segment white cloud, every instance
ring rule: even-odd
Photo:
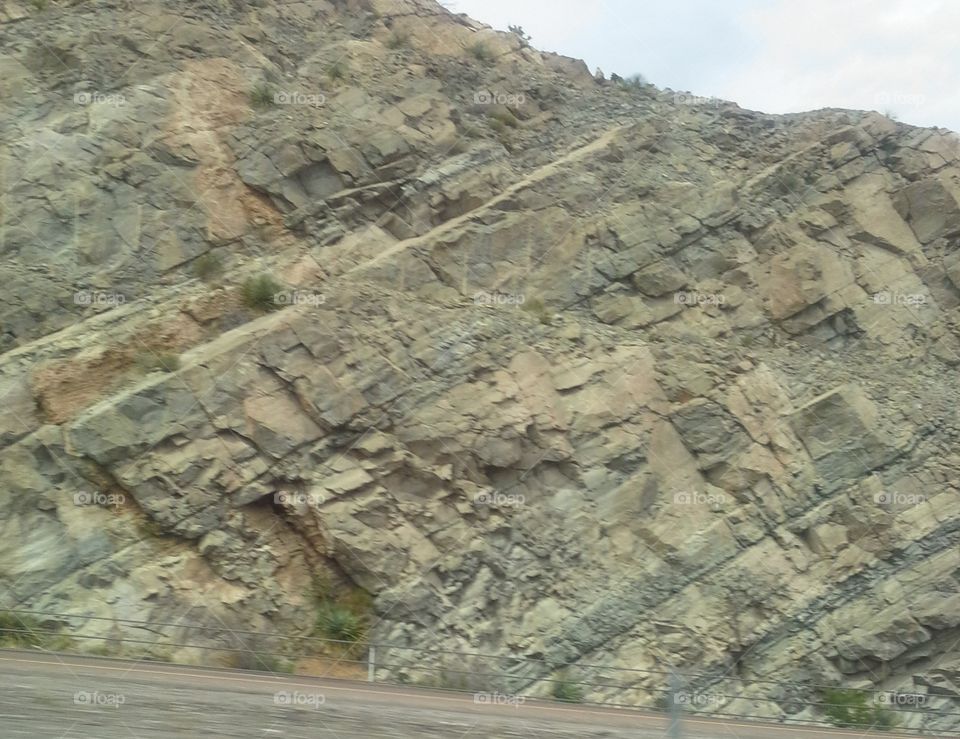
[[[758,39],[761,45],[755,54],[731,67],[720,94],[772,112],[798,111],[822,107],[838,107],[892,110],[910,123],[960,128],[960,101],[951,92],[960,71],[960,57],[955,48],[955,30],[960,24],[960,6],[940,0],[843,0],[807,0],[802,4],[787,0],[779,0],[771,5],[744,15],[742,20],[752,38]]]

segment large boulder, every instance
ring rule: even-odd
[[[960,183],[946,175],[942,175],[936,178],[928,179],[913,183],[901,190],[895,197],[895,205],[901,216],[905,218],[921,243],[928,244],[939,238],[960,235]]]
[[[792,425],[814,462],[818,473],[831,488],[864,476],[896,456],[897,452],[893,439],[882,429],[877,407],[857,384],[847,384],[822,394],[797,409],[793,415]]]

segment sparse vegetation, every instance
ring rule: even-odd
[[[666,712],[670,711],[672,704],[672,698],[671,694],[668,690],[667,692],[660,692],[653,700],[652,704],[655,709],[659,711]]]
[[[16,647],[23,646],[38,646],[42,643],[41,629],[38,623],[29,616],[2,611],[0,615],[0,646]]]
[[[334,594],[330,581],[315,582],[320,600],[315,623],[314,636],[342,643],[324,646],[324,651],[331,653],[350,656],[355,654],[362,648],[365,641],[373,605],[371,595],[360,588],[354,588]]]
[[[497,135],[498,139],[503,146],[509,150],[512,150],[513,142],[512,130],[510,126],[502,120],[495,117],[491,117],[488,122],[490,129]]]
[[[582,702],[584,697],[582,687],[571,680],[565,672],[561,672],[557,676],[552,688],[551,693],[554,699],[563,702],[578,703]]]
[[[245,305],[250,309],[262,312],[270,311],[279,307],[275,296],[282,290],[282,286],[269,275],[265,274],[248,278],[242,286],[242,298]]]
[[[219,256],[211,252],[207,252],[196,259],[193,264],[193,273],[200,279],[204,281],[209,281],[218,275],[222,272],[222,261]]]
[[[321,634],[326,638],[334,640],[355,643],[361,641],[365,634],[365,626],[363,619],[346,606],[334,603],[327,603],[322,605],[317,617],[317,632]]]
[[[153,351],[148,349],[137,354],[136,359],[136,364],[146,373],[157,371],[174,372],[179,369],[180,365],[179,355],[171,352],[159,351]]]
[[[896,725],[896,716],[890,711],[880,706],[872,705],[868,703],[869,694],[862,691],[836,688],[824,691],[822,707],[828,721],[835,726],[842,727],[889,729]]]
[[[495,59],[495,55],[491,49],[484,43],[479,40],[468,47],[469,52],[476,60],[486,63],[492,63]]]
[[[66,649],[72,645],[69,638],[61,634],[53,633],[55,630],[41,624],[35,619],[27,614],[14,613],[7,611],[0,611],[0,647],[39,647],[55,651]]]
[[[621,85],[626,88],[633,90],[639,90],[644,88],[648,84],[646,79],[642,74],[636,73],[626,77],[621,80]]]
[[[539,320],[543,324],[551,324],[553,317],[553,313],[548,308],[543,300],[538,297],[533,297],[526,300],[521,307]]]
[[[257,109],[263,109],[271,107],[275,104],[275,100],[273,88],[267,82],[261,82],[254,86],[250,92],[250,101],[252,106]]]
[[[509,25],[508,30],[519,38],[522,47],[528,47],[532,38],[530,35],[525,32],[521,25]]]
[[[333,81],[340,81],[346,78],[348,71],[347,64],[341,60],[335,60],[327,69],[327,76]]]
[[[410,37],[408,33],[399,30],[395,30],[391,34],[387,41],[388,48],[396,50],[409,47],[410,43]]]

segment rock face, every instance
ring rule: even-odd
[[[880,423],[876,407],[857,384],[832,390],[812,400],[795,413],[794,428],[809,454],[820,477],[828,483],[844,484],[860,479],[896,456],[895,444],[882,438],[886,435]]]
[[[0,226],[4,303],[0,364],[0,602],[60,613],[309,632],[315,618],[314,585],[320,575],[373,594],[372,635],[379,641],[414,648],[395,671],[412,678],[430,648],[542,658],[531,685],[566,665],[681,669],[695,674],[890,688],[944,695],[957,691],[960,510],[958,438],[960,142],[947,131],[914,129],[872,113],[829,110],[785,117],[681,102],[671,93],[595,79],[581,63],[542,53],[425,0],[328,1],[136,4],[104,0],[94,3],[0,3],[2,126]],[[243,296],[244,280],[264,273],[281,285],[280,310],[259,314]],[[651,704],[659,678],[639,673],[616,699]],[[812,694],[763,704],[770,715],[805,719]],[[911,720],[942,728],[951,721],[931,713]]]

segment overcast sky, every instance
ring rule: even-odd
[[[592,70],[599,66],[607,75],[640,73],[656,85],[734,101],[745,107],[779,114],[833,106],[894,112],[904,123],[960,129],[960,0],[656,0],[447,0],[445,6],[504,30],[508,24],[522,25],[538,48],[583,58]]]

